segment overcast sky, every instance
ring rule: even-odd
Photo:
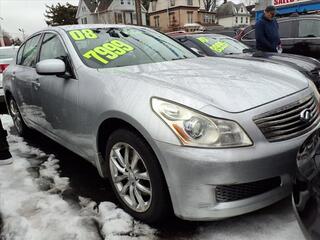
[[[78,5],[79,0],[0,0],[0,16],[4,20],[0,19],[0,25],[5,31],[9,32],[12,36],[16,37],[17,36],[21,38],[22,34],[18,30],[19,28],[23,28],[26,35],[32,34],[34,32],[43,28],[47,26],[44,20],[45,6],[47,4],[49,5],[59,3],[66,4],[64,3],[68,2],[74,5]],[[232,0],[236,3],[241,0]]]

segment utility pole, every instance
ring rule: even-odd
[[[22,33],[23,42],[25,39],[25,32],[23,28],[19,28],[18,30]]]
[[[0,47],[2,46],[6,46],[5,45],[3,37],[3,32],[1,28],[1,23],[0,26]],[[1,16],[0,19],[0,20],[4,20]]]
[[[136,14],[137,24],[138,26],[142,26],[142,20],[141,5],[141,0],[135,0],[135,4]]]

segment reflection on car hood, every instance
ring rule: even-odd
[[[204,58],[199,58],[158,63],[147,64],[125,67],[121,69],[121,77],[125,77],[129,79],[148,81],[150,83],[164,86],[168,88],[191,93],[194,97],[202,100],[216,107],[229,112],[241,112],[276,100],[295,93],[308,87],[308,80],[304,75],[292,68],[280,65],[269,63],[239,59],[202,57]],[[100,69],[99,71],[103,73],[109,69]],[[161,94],[160,90],[157,94]]]
[[[298,70],[302,72],[309,72],[315,69],[320,69],[320,62],[315,59],[303,56],[296,55],[292,54],[287,54],[267,53],[263,53],[262,52],[263,56],[258,53],[244,53],[246,54],[241,54],[229,55],[226,57],[234,58],[238,58],[254,60],[259,60],[282,64],[294,67]]]

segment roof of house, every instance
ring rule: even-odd
[[[104,11],[108,9],[112,2],[112,0],[83,0],[90,11],[92,13],[96,13],[94,12],[100,11],[98,12]]]
[[[243,3],[237,4],[236,4],[231,1],[227,2],[218,7],[217,12],[217,17],[226,17],[235,16],[241,7],[245,7]]]

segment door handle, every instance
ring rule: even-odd
[[[16,71],[12,72],[11,76],[11,80],[14,80],[16,76],[16,72],[14,72]]]

